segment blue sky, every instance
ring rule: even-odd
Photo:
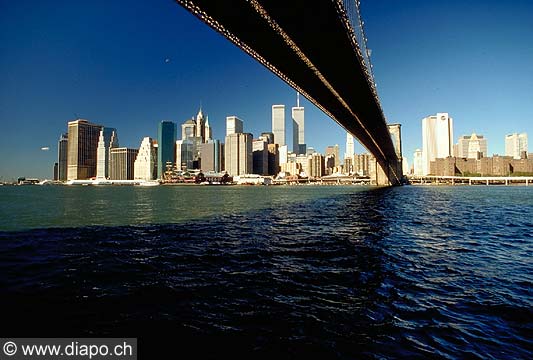
[[[138,147],[143,136],[156,136],[157,123],[164,119],[181,123],[196,113],[200,104],[208,115],[216,138],[223,138],[226,115],[236,115],[243,119],[245,130],[254,134],[271,130],[271,104],[285,103],[287,120],[296,97],[292,89],[226,40],[170,0],[150,1],[0,1],[0,154],[0,178],[5,179],[21,176],[50,177],[60,133],[66,130],[66,123],[77,115],[100,124],[117,128],[121,146]],[[504,152],[504,134],[514,132],[526,132],[533,137],[533,4],[528,0],[507,1],[480,1],[360,0],[379,93],[388,121],[402,123],[404,153],[411,164],[413,151],[421,145],[421,118],[439,112],[449,112],[454,119],[454,139],[474,131],[488,138],[489,154]],[[344,152],[345,131],[304,99],[306,110],[306,142],[321,152],[328,145],[339,144]],[[42,146],[50,146],[50,151],[40,151]]]

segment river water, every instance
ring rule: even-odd
[[[533,352],[533,187],[463,186],[450,187],[412,186],[381,188],[350,186],[239,187],[180,186],[124,187],[0,186],[0,337],[138,337],[141,359],[184,358],[188,350],[197,358],[332,358],[349,359],[372,358],[435,358],[530,359]]]

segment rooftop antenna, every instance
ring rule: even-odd
[[[297,91],[297,107],[300,107],[299,96],[300,96],[299,91]]]

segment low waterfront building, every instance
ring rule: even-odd
[[[296,162],[287,162],[285,163],[280,165],[281,171],[290,175],[298,176],[300,174],[301,170],[301,164]]]
[[[369,174],[369,169],[371,158],[373,158],[374,157],[367,153],[362,153],[364,154],[355,154],[354,157],[354,171],[360,176],[368,176]]]
[[[271,185],[273,180],[272,177],[268,176],[263,176],[255,174],[246,174],[244,175],[236,176],[233,180],[236,184],[241,185]]]
[[[494,155],[496,156],[476,159],[450,157],[444,158],[438,158],[431,162],[430,167],[431,175],[442,176],[500,176],[523,175],[529,175],[533,174],[533,159],[515,159],[510,156],[504,156]]]

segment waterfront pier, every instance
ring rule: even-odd
[[[485,177],[481,176],[470,177],[454,176],[438,176],[428,175],[426,176],[413,176],[408,178],[411,184],[434,184],[441,185],[439,184],[454,185],[503,185],[507,186],[512,185],[523,185],[528,186],[533,183],[533,177],[519,176],[498,177],[496,176]]]

